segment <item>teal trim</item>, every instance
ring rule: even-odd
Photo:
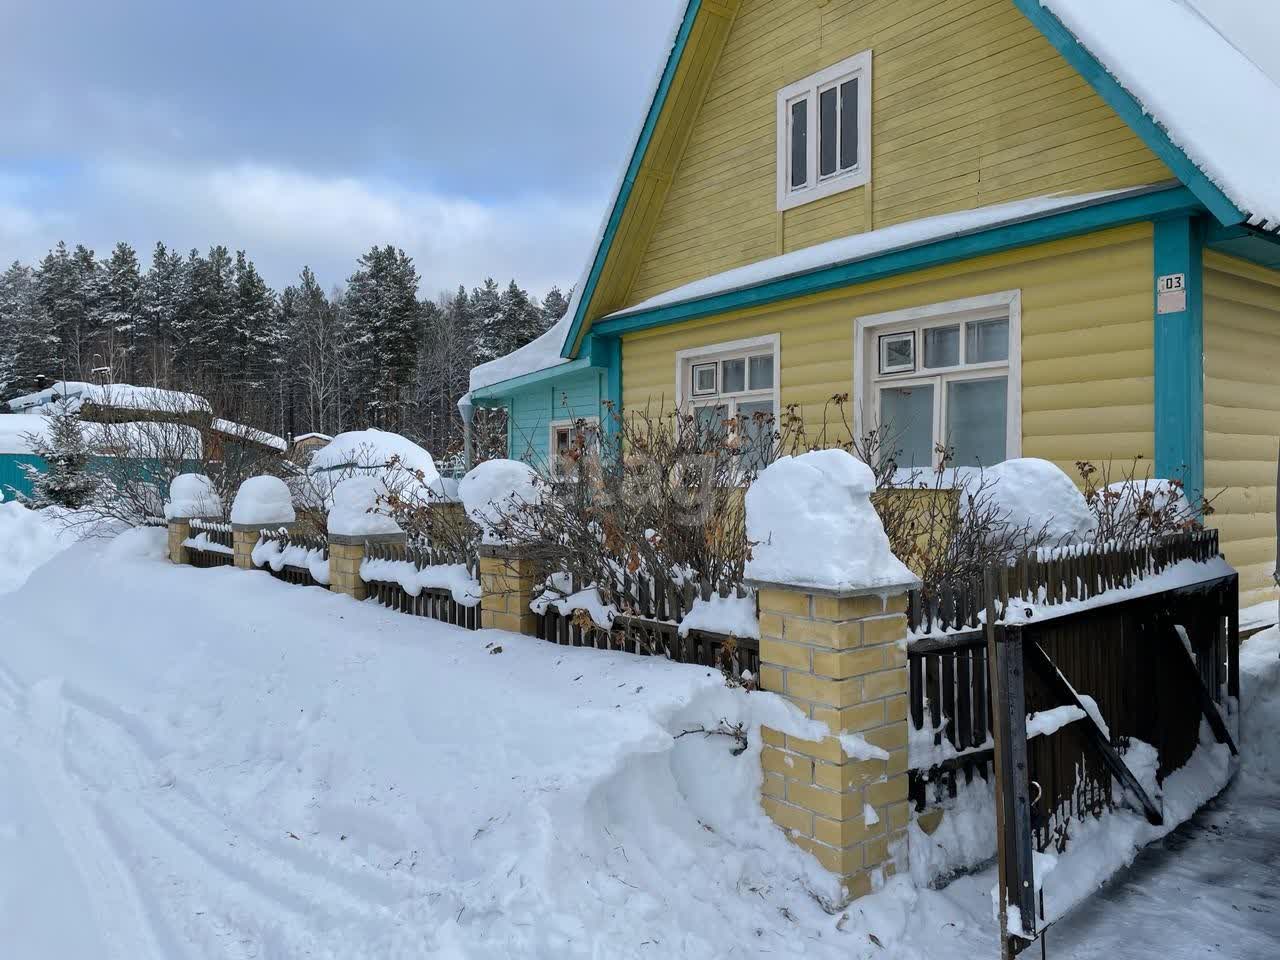
[[[616,433],[619,425],[617,418],[622,413],[622,378],[623,374],[622,341],[620,337],[593,337],[607,357],[604,365],[605,385],[601,415],[605,433],[609,435]]]
[[[1185,311],[1161,314],[1153,305],[1155,372],[1155,469],[1158,477],[1181,479],[1190,500],[1197,503],[1204,490],[1203,252],[1203,225],[1199,218],[1186,217],[1156,222],[1154,233],[1154,257],[1153,296],[1158,304],[1156,277],[1182,273],[1187,278]]]
[[[1210,224],[1204,242],[1207,247],[1224,254],[1236,257],[1273,270],[1280,270],[1280,236],[1256,230],[1247,226],[1223,227],[1217,224]]]
[[[666,100],[703,0],[689,0],[673,47],[614,203],[610,216],[583,289],[571,327],[562,349],[562,357],[574,356],[574,347],[582,331],[586,315],[636,181],[638,174]]]
[[[472,401],[481,406],[498,405],[512,392],[588,368],[593,365],[590,357],[584,357],[577,360],[549,367],[480,388],[472,392]]]
[[[591,332],[596,336],[614,336],[734,310],[745,309],[1018,248],[1138,222],[1202,212],[1203,206],[1186,187],[1177,186],[1138,192],[1110,200],[1084,205],[1049,215],[944,238],[711,296],[596,321]]]
[[[1243,222],[1248,218],[1169,138],[1167,133],[1105,67],[1083,46],[1063,23],[1038,0],[1013,0],[1014,5],[1037,27],[1050,43],[1144,142],[1204,204],[1223,225],[1231,225]]]

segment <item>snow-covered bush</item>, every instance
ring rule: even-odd
[[[210,478],[206,475],[192,473],[179,475],[173,479],[170,485],[170,495],[164,506],[164,515],[166,519],[213,518],[221,517],[223,512],[222,502]]]
[[[230,519],[233,524],[258,525],[288,524],[295,521],[296,516],[288,486],[276,476],[258,476],[247,479],[240,487],[233,502]]]
[[[540,502],[544,485],[535,470],[523,462],[503,459],[486,461],[473,469],[460,482],[458,492],[468,517],[479,526],[484,544],[508,543],[519,537],[520,515],[536,507]]]
[[[349,477],[338,484],[333,490],[331,507],[328,514],[327,527],[329,534],[354,537],[399,534],[403,532],[394,519],[383,512],[388,490],[383,478],[375,476],[364,475]]]
[[[760,473],[746,494],[746,536],[753,545],[751,558],[746,565],[746,576],[751,579],[834,590],[850,590],[912,583],[916,578],[892,552],[887,535],[870,499],[875,489],[875,476],[868,466],[844,450],[832,449],[779,458]]]
[[[974,485],[981,484],[989,495],[989,501],[1000,513],[992,519],[993,534],[998,535],[1011,530],[1042,530],[1046,539],[1055,545],[1079,544],[1090,541],[1096,529],[1096,521],[1083,495],[1068,475],[1051,462],[1035,458],[1017,458],[988,468],[969,482]],[[970,498],[962,497],[962,510],[969,508]]]
[[[1095,519],[1097,542],[1105,544],[1132,544],[1202,527],[1204,517],[1213,514],[1212,501],[1202,498],[1198,505],[1190,502],[1180,481],[1152,478],[1148,469],[1145,476],[1139,476],[1140,460],[1134,460],[1121,471],[1120,479],[1113,481],[1109,463],[1099,467],[1084,461],[1076,463],[1083,485],[1083,495]]]

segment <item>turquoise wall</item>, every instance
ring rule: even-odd
[[[509,419],[508,428],[508,454],[511,458],[523,460],[538,468],[546,466],[549,454],[551,422],[593,417],[605,420],[607,416],[601,406],[607,388],[605,371],[598,368],[588,368],[557,378],[550,378],[542,382],[512,391],[508,398]]]
[[[40,457],[29,454],[16,454],[0,453],[0,492],[4,499],[11,499],[15,490],[24,495],[30,495],[32,488],[31,484],[22,468],[23,464],[34,465],[42,472],[46,467],[45,461]]]

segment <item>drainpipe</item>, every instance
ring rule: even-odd
[[[464,425],[464,466],[468,473],[474,465],[473,460],[473,443],[472,424],[474,409],[470,393],[459,399],[457,406]]]

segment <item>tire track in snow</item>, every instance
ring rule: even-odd
[[[412,895],[379,878],[343,876],[341,866],[305,855],[264,838],[177,781],[162,762],[163,751],[137,721],[81,692],[64,687],[63,696],[76,711],[77,724],[87,736],[64,739],[64,764],[74,777],[97,792],[115,820],[130,825],[131,846],[151,850],[158,831],[165,835],[161,842],[173,849],[176,844],[188,852],[175,858],[196,868],[183,874],[202,877],[216,871],[231,884],[251,890],[267,909],[260,911],[265,917],[282,910],[301,916],[314,916],[317,912],[354,919],[390,919],[393,905]],[[94,765],[114,773],[132,769],[136,783],[130,788],[111,784],[95,786]],[[212,837],[227,837],[225,849],[215,846]],[[78,757],[72,744],[80,744]],[[96,735],[88,728],[97,725]]]

